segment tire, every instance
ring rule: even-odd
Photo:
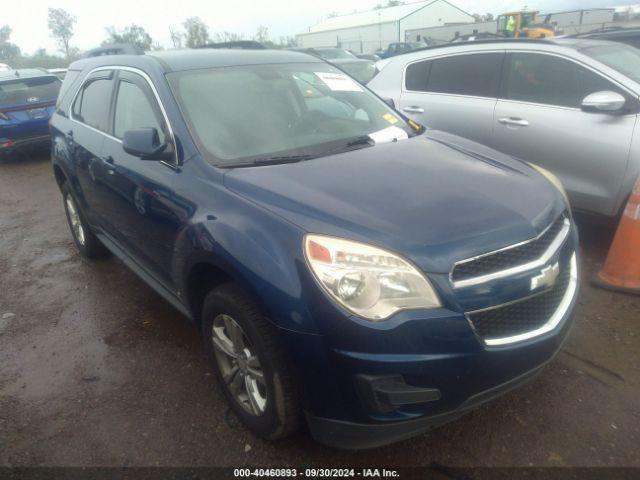
[[[97,258],[106,256],[109,253],[107,249],[100,241],[91,230],[82,213],[80,210],[68,184],[65,182],[62,187],[63,201],[68,224],[75,244],[81,255],[87,258]]]
[[[205,350],[216,377],[231,407],[246,427],[262,437],[271,440],[283,438],[296,431],[300,423],[300,410],[294,377],[274,327],[264,318],[254,300],[235,284],[229,282],[214,289],[204,299],[202,318],[202,331]],[[225,337],[230,341],[235,332],[241,336],[241,343],[245,348],[237,348],[236,342],[226,342],[223,349],[221,342]],[[229,318],[240,328],[229,328]],[[263,382],[255,380],[260,377],[256,373],[262,373]],[[236,355],[235,359],[229,356],[230,350]],[[266,402],[261,410],[260,405],[263,398]],[[214,346],[214,336],[219,346]],[[236,371],[233,375],[234,361]]]

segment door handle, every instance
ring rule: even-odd
[[[107,164],[106,168],[106,172],[110,175],[114,175],[115,173],[115,169],[113,168],[114,162],[114,160],[112,156],[108,155],[100,158],[106,164]]]
[[[515,126],[525,127],[529,126],[529,122],[527,120],[519,118],[511,117],[503,117],[498,120],[498,122],[504,125],[508,125]]]
[[[408,113],[424,113],[424,109],[420,107],[414,106],[406,106],[408,107],[404,107],[402,110]]]

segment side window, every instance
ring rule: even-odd
[[[625,94],[610,82],[599,75],[569,60],[550,55],[530,53],[514,53],[510,55],[506,72],[506,78],[502,96],[506,99],[535,103],[568,107],[579,108],[585,96],[595,92],[605,90],[611,90]]]
[[[145,93],[142,88],[135,83],[125,80],[120,80],[117,90],[114,117],[114,136],[121,139],[127,130],[146,128],[155,128],[158,132],[161,143],[166,141],[161,123],[156,115],[152,101]]]
[[[62,100],[68,92],[70,88],[77,78],[81,71],[75,70],[68,70],[63,81],[61,88],[58,95],[56,105],[60,106]]]
[[[479,53],[473,54],[458,55],[434,59],[430,70],[426,88],[427,92],[454,94],[493,98],[497,98],[499,82],[504,54],[500,53]]]
[[[111,96],[112,84],[111,78],[98,78],[90,79],[84,85],[75,100],[72,111],[74,118],[90,126],[105,132],[107,131],[108,115]]]
[[[431,66],[433,62],[428,60],[424,61],[418,62],[409,65],[407,68],[405,78],[405,89],[413,91],[420,91],[427,92],[427,83]]]

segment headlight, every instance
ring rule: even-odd
[[[566,192],[560,180],[556,175],[545,169],[533,163],[528,164],[540,173],[547,178],[547,180],[551,183],[559,190],[562,195],[570,212],[570,205],[568,197]]]
[[[372,321],[380,321],[386,319],[399,310],[440,307],[441,303],[429,281],[415,268],[407,262],[393,253],[365,244],[327,236],[307,235],[304,241],[305,256],[310,267],[322,287],[339,303],[354,314]]]

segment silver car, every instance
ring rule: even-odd
[[[552,171],[562,180],[574,210],[614,217],[620,213],[640,171],[640,129],[635,129],[640,107],[640,51],[626,45],[603,41],[573,39],[488,41],[444,46],[425,49],[378,62],[379,73],[367,85],[383,98],[393,100],[397,109],[426,126],[466,137]]]

